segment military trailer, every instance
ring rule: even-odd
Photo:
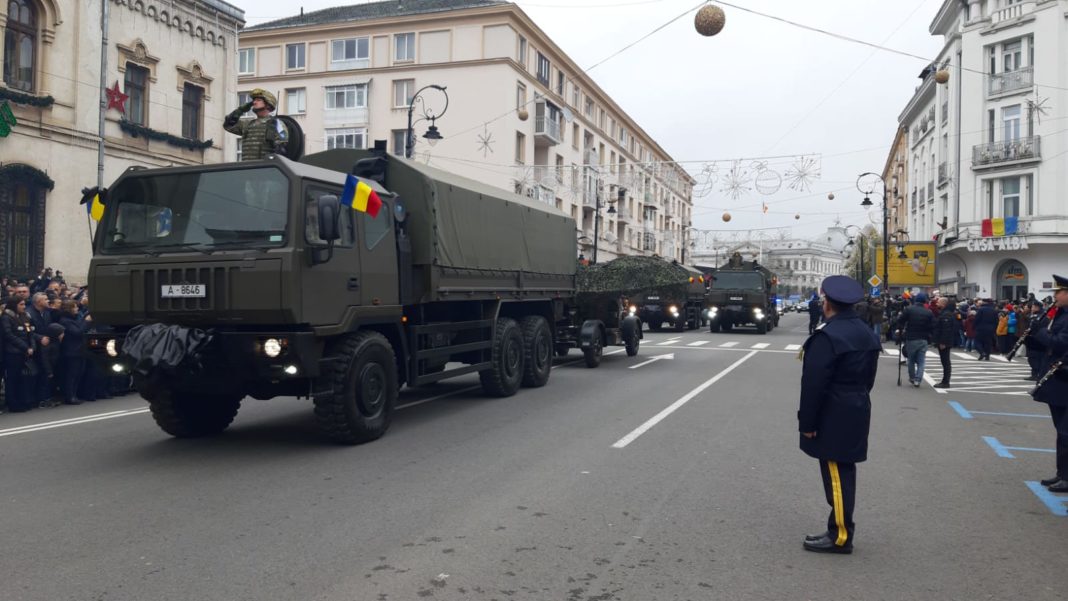
[[[688,281],[679,285],[667,286],[652,290],[647,290],[633,296],[631,302],[636,308],[636,313],[644,324],[648,324],[650,331],[661,331],[665,325],[679,332],[689,329],[696,329],[705,325],[706,293],[706,284],[703,272],[689,266],[677,265],[688,272]]]
[[[710,331],[730,332],[735,326],[754,326],[759,334],[765,334],[778,324],[779,314],[776,306],[775,289],[777,282],[776,275],[756,261],[743,261],[739,253],[735,253],[726,265],[709,271],[708,307],[707,312]]]
[[[604,345],[625,344],[629,354],[637,354],[641,325],[616,302],[580,303],[575,294],[576,221],[550,206],[386,153],[381,145],[374,151],[332,150],[293,161],[280,156],[240,163],[154,169],[132,168],[123,173],[104,196],[105,210],[95,238],[89,277],[95,323],[103,330],[87,339],[92,357],[111,371],[132,373],[135,387],[148,402],[157,424],[171,436],[192,437],[219,433],[231,423],[243,398],[310,397],[321,429],[336,442],[355,444],[379,438],[388,428],[401,385],[418,386],[477,372],[485,394],[502,397],[549,382],[554,347],[580,347],[590,367],[599,363]],[[377,216],[352,210],[338,202],[350,172],[372,185],[383,203]]]

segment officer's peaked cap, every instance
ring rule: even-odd
[[[1057,275],[1053,275],[1054,281],[1054,290],[1068,290],[1068,278],[1061,276]]]
[[[821,288],[824,295],[829,299],[839,304],[848,305],[852,305],[861,301],[864,297],[864,291],[861,285],[855,280],[847,276],[841,275],[827,277],[822,283]]]

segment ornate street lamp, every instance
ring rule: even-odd
[[[880,185],[882,189],[883,238],[883,288],[888,291],[890,284],[888,274],[889,242],[889,217],[887,197],[887,188],[885,180],[878,174],[870,172],[866,172],[857,177],[857,188],[864,196],[861,206],[869,208],[874,205],[870,197]],[[896,189],[893,193],[896,197]]]
[[[423,136],[431,146],[443,138],[436,126],[436,119],[442,117],[448,109],[449,99],[445,86],[433,84],[423,87],[414,94],[409,103],[407,118],[407,125],[404,154],[406,158],[412,158],[415,139],[413,128],[414,124],[420,121],[429,121],[430,124],[427,131]],[[442,93],[445,98],[445,105],[441,112],[436,114],[433,109],[427,106],[421,95],[426,89],[433,89]],[[413,122],[413,115],[417,102],[421,108],[421,117]]]

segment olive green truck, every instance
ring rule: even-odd
[[[245,396],[263,400],[284,395],[311,398],[320,428],[336,442],[355,444],[377,439],[388,429],[401,386],[419,386],[475,372],[486,395],[511,396],[520,388],[546,385],[554,356],[579,347],[588,366],[597,366],[605,346],[622,344],[633,357],[641,339],[640,324],[612,294],[583,299],[576,291],[576,222],[553,207],[377,150],[331,150],[294,161],[275,155],[264,160],[203,166],[126,170],[103,195],[105,209],[95,237],[89,276],[92,314],[98,331],[87,339],[91,357],[109,371],[132,374],[135,389],[148,401],[155,421],[165,432],[181,438],[218,434],[231,424]],[[339,201],[349,173],[372,185],[383,202],[377,216],[353,210]]]

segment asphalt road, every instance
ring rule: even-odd
[[[896,386],[896,358],[883,358],[875,392],[870,460],[859,467],[856,552],[851,556],[819,556],[801,550],[802,536],[823,530],[827,513],[817,463],[797,450],[796,408],[800,366],[796,348],[804,340],[808,316],[789,314],[774,332],[647,334],[638,357],[612,354],[595,371],[562,359],[547,386],[504,399],[483,398],[470,377],[404,393],[392,429],[382,440],[358,447],[330,446],[317,433],[305,400],[247,401],[227,434],[208,440],[175,440],[159,432],[137,397],[0,417],[0,600],[21,600],[401,600],[436,599],[574,601],[708,599],[1064,599],[1066,497],[1041,496],[1026,483],[1052,475],[1053,428],[1044,407],[1022,395]]]

